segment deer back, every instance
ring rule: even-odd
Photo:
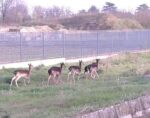
[[[55,73],[60,74],[61,72],[61,68],[59,67],[51,67],[48,71],[49,76],[50,75]]]

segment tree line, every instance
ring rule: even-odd
[[[146,4],[142,4],[138,6],[137,7],[134,13],[127,11],[119,10],[115,4],[110,2],[106,2],[102,9],[103,10],[98,9],[96,6],[92,5],[88,10],[82,9],[77,12],[79,13],[75,13],[68,8],[61,7],[55,6],[47,8],[45,8],[41,6],[35,6],[31,12],[26,4],[23,0],[0,0],[0,9],[1,15],[0,20],[1,24],[8,24],[13,25],[11,24],[20,25],[39,24],[49,24],[49,22],[59,22],[59,19],[75,17],[76,16],[81,16],[95,14],[111,14],[118,18],[135,20],[139,23],[145,28],[150,28],[150,7]]]

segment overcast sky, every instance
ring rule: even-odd
[[[150,0],[25,0],[27,4],[30,8],[34,6],[39,5],[45,7],[57,6],[70,8],[72,11],[77,12],[79,10],[83,9],[87,10],[91,5],[95,5],[97,8],[102,9],[102,8],[105,4],[105,2],[111,2],[113,3],[120,9],[133,12],[136,8],[138,6],[141,4],[145,3],[150,6]]]

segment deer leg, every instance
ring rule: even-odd
[[[90,76],[93,80],[93,72],[90,72]]]
[[[97,71],[92,72],[94,73],[94,75],[93,79],[96,79],[96,77],[99,78],[99,76],[97,72]]]
[[[60,83],[63,83],[62,75],[60,75],[59,78]]]
[[[47,85],[51,84],[50,83],[51,75],[49,75]]]
[[[69,81],[69,76],[71,75],[71,71],[70,73],[69,71],[67,81]]]
[[[11,80],[11,82],[10,86],[12,86],[13,81],[17,78],[16,77],[15,75]]]
[[[55,76],[57,77],[56,80],[56,84],[60,83],[59,82],[60,76],[58,75],[59,76]]]
[[[73,82],[75,85],[75,73],[73,73]]]
[[[21,77],[20,76],[16,78],[15,81],[17,87],[19,87],[17,81],[18,83],[18,81]]]
[[[91,75],[90,75],[92,79],[95,79],[95,75],[93,74],[96,72],[91,72]]]
[[[90,73],[89,72],[85,72],[86,81],[88,78],[89,80],[89,75]]]
[[[84,72],[84,76],[86,79],[87,81],[87,76],[86,72]]]
[[[97,72],[96,71],[96,75],[99,80],[99,76]]]
[[[58,76],[56,74],[53,79],[54,79],[54,83],[57,84],[58,84]]]
[[[80,72],[78,75],[78,82],[80,77]]]
[[[56,75],[54,75],[53,78],[54,83],[56,83],[55,79],[56,77]]]
[[[15,76],[11,79],[10,90],[12,85],[13,82],[16,78],[16,76]]]
[[[95,71],[94,75],[94,79],[96,79],[96,75],[97,76]]]
[[[94,80],[96,77],[96,70],[94,73]]]

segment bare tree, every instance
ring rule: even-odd
[[[65,8],[61,7],[61,8],[57,6],[53,6],[52,8],[48,8],[46,11],[46,15],[47,19],[57,18],[66,17],[70,17],[73,13],[69,8]]]
[[[29,18],[27,6],[23,3],[21,4],[17,4],[14,6],[13,6],[10,8],[9,9],[6,15],[5,21],[7,22],[20,24],[27,20]]]
[[[40,6],[35,6],[33,11],[32,16],[33,20],[38,21],[38,22],[44,20],[45,18],[45,13],[46,9]]]
[[[134,14],[128,11],[123,10],[119,10],[113,13],[111,13],[119,18],[130,19],[135,19],[135,18]]]
[[[63,8],[64,15],[65,17],[69,17],[73,15],[73,12],[68,8]]]
[[[84,9],[80,10],[79,10],[78,14],[86,14],[86,10]]]
[[[15,1],[16,0],[2,0],[0,1],[1,7],[1,12],[2,22],[4,23],[8,9],[12,6]]]

